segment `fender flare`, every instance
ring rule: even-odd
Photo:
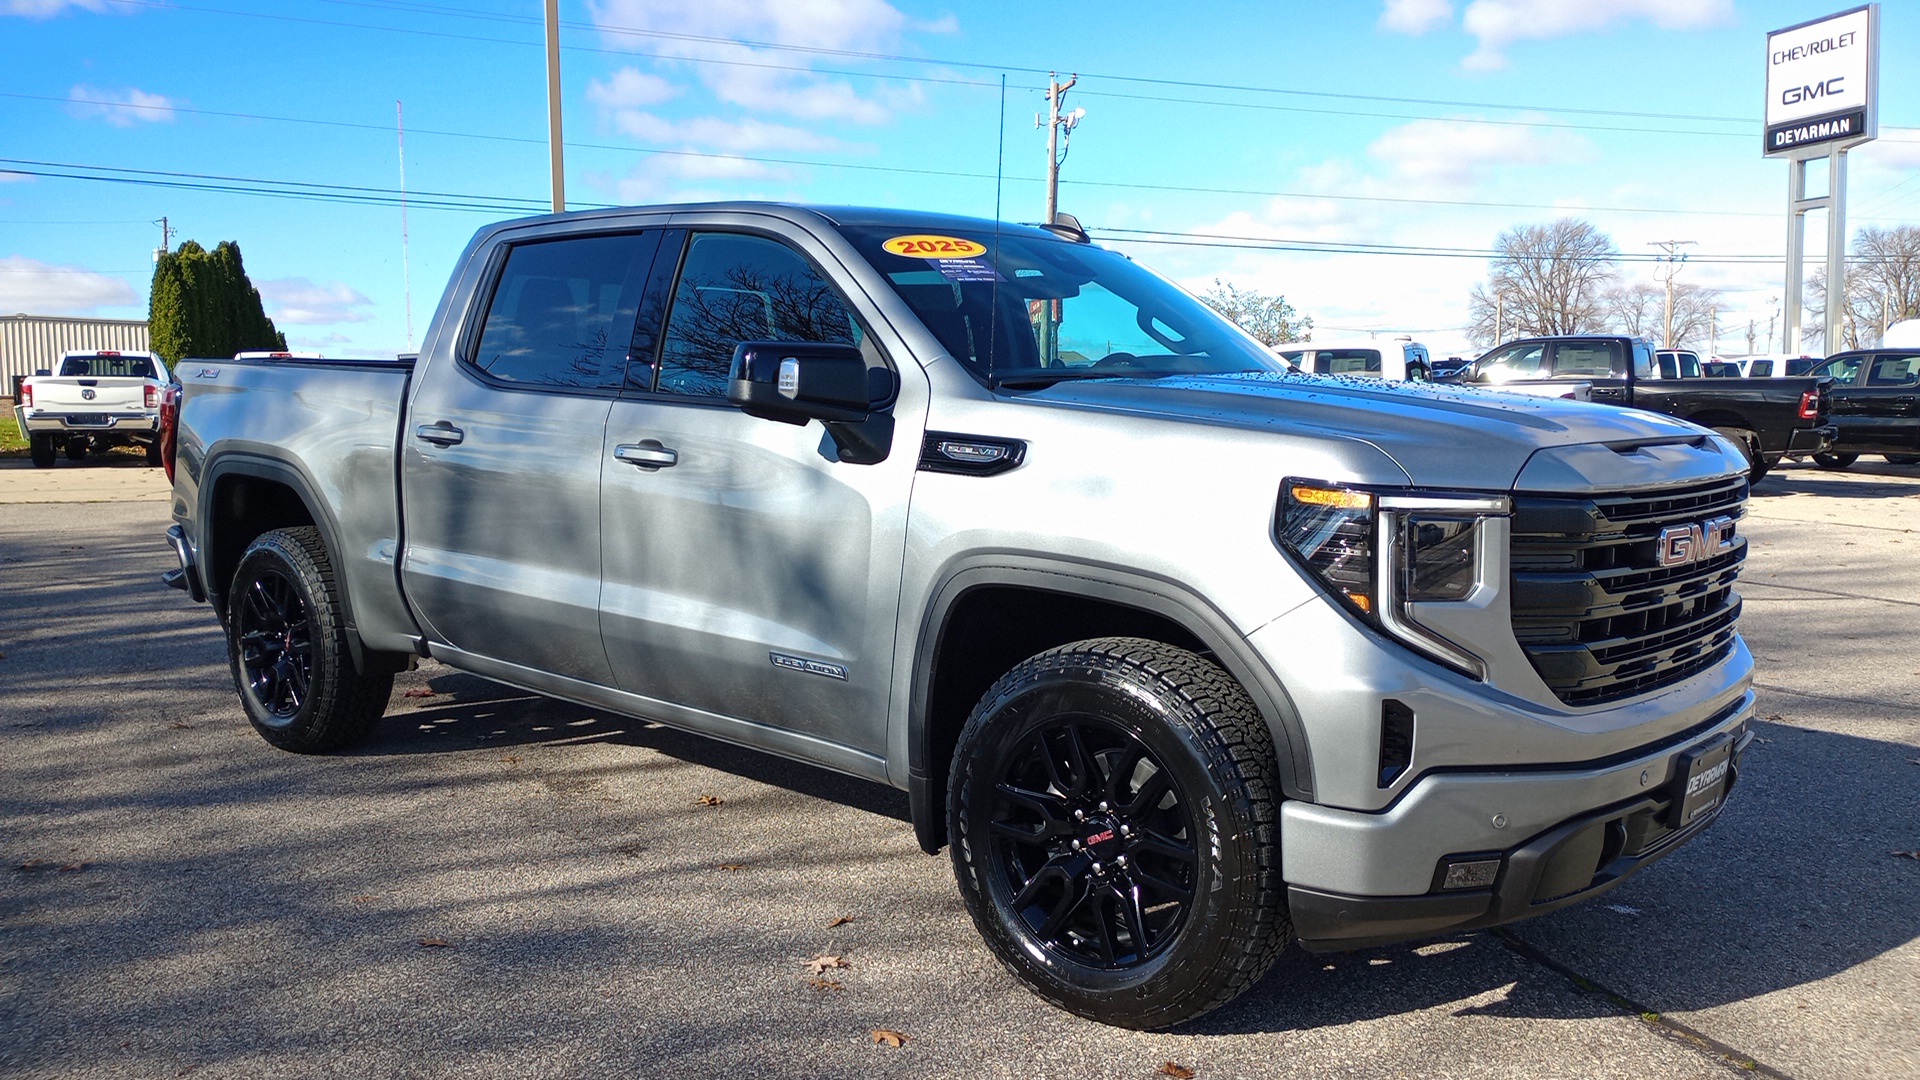
[[[221,481],[233,477],[248,477],[278,483],[290,489],[308,511],[331,557],[338,558],[340,528],[329,507],[315,496],[318,486],[298,463],[248,448],[223,449],[216,447],[208,455],[200,475],[199,489],[202,494],[194,509],[194,518],[202,552],[201,575],[208,596],[227,600],[225,583],[216,589],[212,580],[212,558],[206,554],[212,535],[212,495]],[[367,658],[354,614],[353,597],[342,575],[335,573],[335,586],[342,608],[349,651],[356,670],[367,671]],[[224,626],[225,616],[215,606]]]
[[[952,610],[966,593],[983,586],[1015,587],[1082,597],[1146,611],[1178,625],[1206,646],[1225,670],[1246,690],[1273,736],[1282,791],[1287,798],[1312,800],[1314,789],[1312,763],[1306,731],[1290,695],[1248,641],[1216,607],[1178,581],[1119,567],[1030,555],[1002,553],[964,557],[944,569],[923,614],[913,657],[912,688],[907,721],[908,792],[914,826],[923,850],[935,852],[945,833],[945,811],[934,795],[945,786],[945,775],[933,775],[929,712],[934,664]]]

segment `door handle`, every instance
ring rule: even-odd
[[[648,439],[636,444],[622,444],[615,447],[614,455],[616,459],[646,470],[651,471],[676,465],[678,458],[677,451],[665,447],[656,440]]]
[[[421,425],[416,430],[416,438],[444,447],[461,443],[464,438],[464,431],[443,420],[430,425]]]

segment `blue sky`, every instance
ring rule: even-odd
[[[567,195],[571,206],[725,197],[884,205],[991,215],[1031,221],[1042,215],[1044,72],[1080,73],[1066,104],[1086,109],[1063,170],[1061,204],[1108,242],[1197,290],[1217,279],[1286,296],[1328,336],[1366,330],[1412,331],[1443,354],[1464,348],[1467,290],[1487,272],[1483,252],[1505,228],[1571,214],[1591,220],[1632,256],[1669,237],[1698,241],[1681,279],[1723,289],[1721,351],[1742,353],[1749,318],[1764,332],[1783,278],[1785,165],[1759,154],[1764,33],[1845,5],[1734,0],[1434,0],[1166,3],[924,3],[914,0],[562,0]],[[541,0],[478,0],[458,5],[405,0],[0,0],[0,158],[0,253],[0,310],[142,317],[163,214],[183,239],[237,241],[273,315],[294,345],[348,357],[401,351],[419,338],[463,242],[483,223],[543,209],[549,196]],[[1920,223],[1920,71],[1898,60],[1920,54],[1920,2],[1891,0],[1882,10],[1881,140],[1852,153],[1849,226]],[[404,102],[407,243],[403,251],[395,101]],[[1225,237],[1338,251],[1250,250]],[[1623,280],[1652,280],[1653,265],[1626,263]],[[1004,182],[993,180],[1004,134]]]

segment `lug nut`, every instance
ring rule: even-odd
[[[1105,800],[1098,803],[1097,808],[1098,812],[1106,813],[1109,809],[1109,804]]]
[[[1122,854],[1116,857],[1115,862],[1116,866],[1124,868],[1128,865],[1128,860],[1126,855]]]
[[[1104,871],[1103,864],[1097,861],[1092,864],[1091,868],[1093,875],[1102,875]]]
[[[1131,835],[1131,830],[1129,825],[1125,824],[1121,824],[1118,829],[1118,834],[1124,837]]]
[[[1078,839],[1071,840],[1071,846],[1072,850],[1077,851],[1081,850],[1083,846],[1082,841]]]
[[[1086,816],[1084,810],[1078,809],[1073,810],[1073,816],[1076,822],[1084,822]]]

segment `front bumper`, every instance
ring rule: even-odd
[[[1838,436],[1838,428],[1832,424],[1820,427],[1795,430],[1791,434],[1786,453],[1815,453],[1824,452],[1832,448]]]
[[[1744,752],[1751,743],[1752,695],[1748,695],[1726,716],[1675,744],[1669,743],[1631,760],[1579,771],[1431,776],[1386,814],[1368,815],[1310,807],[1284,818],[1282,846],[1327,844],[1327,829],[1338,829],[1352,865],[1365,865],[1402,846],[1394,825],[1408,801],[1431,803],[1426,812],[1443,816],[1480,811],[1462,846],[1443,851],[1399,855],[1419,861],[1398,869],[1431,876],[1428,891],[1417,895],[1362,895],[1300,882],[1288,873],[1290,914],[1301,945],[1316,952],[1352,949],[1504,924],[1540,915],[1594,897],[1678,848],[1716,820],[1725,801],[1691,823],[1675,821],[1676,772],[1689,753],[1724,737],[1730,742],[1725,793],[1732,792]],[[1509,847],[1479,846],[1489,824],[1509,821],[1502,808],[1556,798],[1564,807],[1575,793],[1605,795],[1637,791],[1567,817]],[[1488,888],[1444,889],[1449,863],[1498,861],[1498,874]],[[1438,781],[1453,789],[1438,799],[1415,799],[1421,787]],[[1375,818],[1373,825],[1341,818]]]

